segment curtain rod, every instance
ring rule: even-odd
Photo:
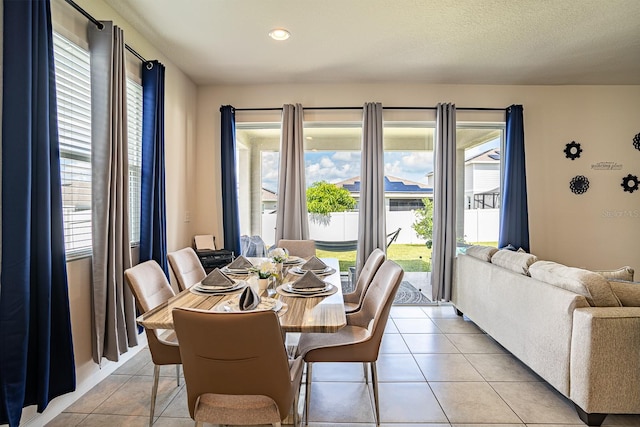
[[[103,24],[92,16],[76,3],[72,0],[65,0],[68,4],[90,21],[95,25],[96,25],[98,29],[102,30],[104,28],[104,24]],[[127,44],[125,42],[125,48],[143,63],[149,62],[144,58],[140,54]]]
[[[480,107],[457,107],[456,110],[469,111],[506,111],[508,108]],[[363,107],[303,107],[303,110],[362,110]],[[382,106],[383,110],[435,110],[437,107],[386,107]],[[235,111],[282,111],[282,107],[268,107],[266,108],[234,108]]]

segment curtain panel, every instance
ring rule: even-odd
[[[229,105],[220,107],[221,117],[221,171],[222,193],[224,248],[233,251],[236,256],[241,254],[240,232],[236,166],[236,140],[235,117],[235,110],[232,106]]]
[[[157,61],[147,61],[142,67],[143,107],[141,175],[140,237],[139,256],[139,262],[154,260],[160,265],[168,279],[169,277],[167,258],[166,218],[165,166],[164,113],[165,66]]]
[[[456,248],[456,206],[455,202],[456,186],[456,109],[454,104],[447,103],[443,104],[439,103],[436,108],[436,121],[434,155],[434,203],[433,226],[432,278],[432,301],[449,301],[451,297],[452,282],[454,277],[453,266]]]
[[[285,104],[283,108],[280,153],[279,183],[278,188],[276,226],[276,244],[280,239],[305,240],[309,238],[308,216],[307,212],[304,155],[303,122],[303,109],[301,104]]]
[[[522,248],[528,252],[530,250],[528,216],[525,151],[524,140],[523,109],[522,105],[511,105],[506,112],[506,133],[504,171],[502,186],[502,195],[500,217],[499,248],[505,247],[510,244],[517,248]]]
[[[357,254],[356,267],[357,275],[361,271],[368,257],[377,248],[386,252],[386,227],[385,204],[384,177],[383,117],[381,103],[365,103],[363,107],[363,127],[361,151],[360,197]]]
[[[111,22],[102,21],[104,28],[100,30],[90,22],[88,29],[91,63],[92,103],[92,222],[93,253],[92,257],[93,359],[100,364],[103,357],[115,362],[131,346],[137,345],[136,315],[133,296],[124,278],[124,271],[131,267],[129,216],[129,186],[126,91],[125,48],[123,32]]]
[[[49,1],[5,1],[3,15],[3,31],[2,188],[2,237],[0,305],[0,424],[19,426],[23,407],[36,404],[38,412],[42,412],[53,398],[75,390],[75,369],[70,317],[63,225],[59,148],[51,17]]]

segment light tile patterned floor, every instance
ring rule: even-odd
[[[394,306],[383,339],[378,365],[381,417],[382,427],[583,427],[571,403],[467,319],[456,316],[451,305],[418,307]],[[87,393],[51,422],[48,426],[147,426],[153,367],[147,350],[140,353]],[[309,425],[316,427],[374,427],[374,418],[371,387],[364,384],[362,364],[318,364],[314,365]],[[184,381],[177,387],[174,367],[162,367],[154,426],[165,427],[194,426],[188,414]],[[640,426],[640,415],[610,415],[605,419],[604,426]]]

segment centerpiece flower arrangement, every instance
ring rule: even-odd
[[[288,257],[289,256],[287,251],[283,248],[275,248],[269,252],[269,256],[273,261],[273,262],[277,264],[279,263],[283,263]]]
[[[275,267],[273,263],[269,261],[265,261],[257,266],[250,269],[250,270],[258,274],[259,279],[267,279],[271,277],[275,272]]]

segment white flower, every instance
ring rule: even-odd
[[[275,267],[272,262],[268,261],[263,261],[259,266],[259,268],[258,273],[260,278],[267,278],[271,276],[274,272],[275,271]]]
[[[286,250],[282,248],[276,248],[271,251],[270,251],[269,255],[273,260],[274,262],[279,263],[283,262],[284,261],[288,258],[288,254]]]

